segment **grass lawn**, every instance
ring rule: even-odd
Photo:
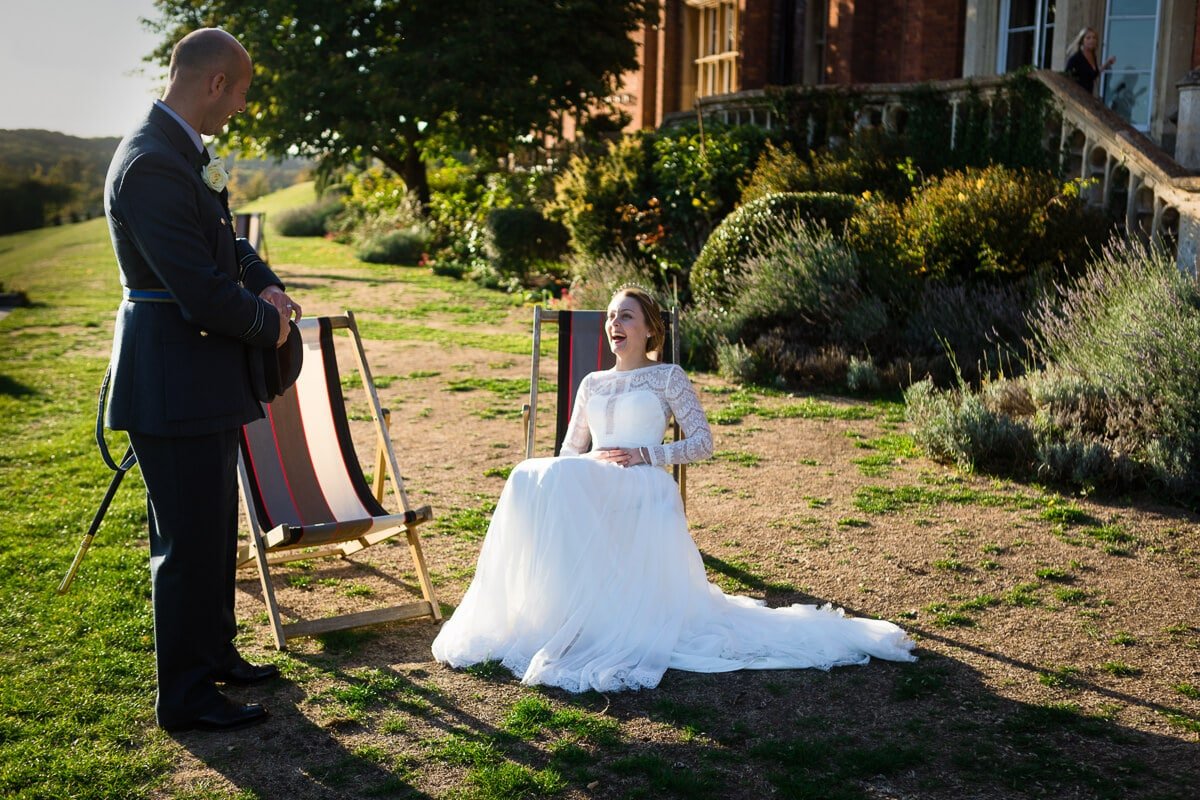
[[[106,365],[119,286],[104,221],[93,221],[0,238],[0,283],[33,301],[0,322],[0,796],[26,798],[560,797],[565,798],[1193,798],[1200,783],[1200,538],[1195,515],[1135,498],[1103,501],[953,472],[919,456],[896,404],[730,386],[712,375],[695,376],[714,428],[717,457],[690,470],[688,514],[711,579],[724,589],[780,604],[832,602],[854,614],[893,618],[919,640],[917,664],[702,675],[669,671],[659,689],[605,696],[526,688],[494,663],[456,672],[432,662],[430,624],[391,625],[297,642],[284,654],[272,649],[256,575],[248,571],[238,583],[239,646],[252,660],[278,663],[285,679],[235,697],[266,702],[273,716],[266,725],[233,734],[168,736],[153,726],[153,655],[143,491],[136,468],[126,480],[70,593],[54,592],[110,478],[92,442],[97,391]],[[399,458],[414,504],[432,504],[436,518],[422,533],[439,598],[448,614],[466,589],[502,481],[523,450],[516,416],[529,379],[528,309],[507,296],[417,269],[362,264],[346,246],[321,239],[286,239],[268,227],[269,257],[309,316],[355,309],[384,404],[391,408]],[[405,548],[384,546],[350,563],[296,562],[279,571],[281,602],[292,616],[391,597],[412,588]],[[308,183],[277,193],[250,206],[272,216],[313,196]],[[360,452],[371,452],[359,384],[344,382]],[[543,400],[553,395],[553,371],[541,375]],[[539,416],[545,438],[554,416],[547,406]],[[123,437],[109,433],[112,450],[123,451]]]

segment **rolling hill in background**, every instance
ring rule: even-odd
[[[119,142],[119,137],[83,138],[46,130],[23,129],[19,130],[0,130],[0,234],[88,219],[103,214],[103,184],[108,165]],[[306,159],[231,159],[231,204],[235,207],[263,195],[307,178],[312,164]]]

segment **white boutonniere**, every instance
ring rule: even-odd
[[[206,186],[215,192],[220,192],[225,189],[229,181],[230,175],[226,168],[222,158],[212,158],[208,164],[201,167],[201,177]]]

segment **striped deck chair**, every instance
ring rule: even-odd
[[[604,328],[606,312],[593,310],[556,311],[537,306],[534,310],[530,399],[521,409],[524,432],[525,458],[534,457],[538,399],[538,381],[541,357],[541,334],[543,324],[555,322],[558,326],[557,359],[557,393],[554,456],[559,455],[567,430],[578,389],[584,377],[592,371],[611,368],[615,363],[615,357],[609,348]],[[664,354],[667,363],[679,363],[678,313],[664,310],[663,316],[667,329]],[[686,465],[673,465],[672,470],[686,505]],[[673,438],[676,442],[683,436],[678,422],[672,421]]]
[[[415,528],[433,517],[429,507],[411,508],[389,436],[386,413],[381,409],[353,314],[347,310],[345,316],[305,319],[299,324],[306,352],[297,383],[265,407],[266,417],[242,428],[239,467],[243,501],[250,524],[249,542],[238,550],[239,567],[256,562],[277,648],[285,650],[287,639],[389,621],[425,617],[439,622],[441,617]],[[385,608],[283,624],[270,573],[270,565],[325,556],[347,556],[404,532],[424,599]],[[374,489],[367,484],[352,442],[335,353],[334,330],[348,330],[377,435]],[[401,512],[389,513],[382,505],[386,474]]]
[[[236,236],[246,238],[264,262],[269,262],[265,237],[265,212],[253,212],[249,213],[237,213],[233,214],[234,231]]]

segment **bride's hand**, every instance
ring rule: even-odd
[[[648,463],[643,454],[643,448],[603,448],[593,451],[592,456],[598,460],[617,464],[624,467],[629,467],[641,464]]]

